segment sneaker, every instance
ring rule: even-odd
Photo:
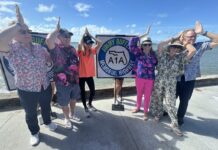
[[[121,104],[122,102],[122,98],[119,96],[118,95],[116,100],[118,104]]]
[[[57,125],[55,123],[51,122],[50,124],[44,126],[47,128],[49,128],[50,131],[55,131],[57,129]]]
[[[31,145],[34,146],[38,145],[39,143],[39,131],[37,134],[31,135],[30,142]]]
[[[70,120],[69,119],[65,119],[64,124],[65,124],[65,128],[70,129],[72,128],[72,125]]]
[[[90,118],[90,113],[88,109],[85,109],[85,114],[87,118]]]
[[[79,117],[74,115],[72,117],[70,114],[70,119],[75,120],[73,121],[80,122],[81,121],[81,117],[80,119]]]
[[[132,113],[137,113],[141,110],[137,108],[133,110],[132,109]]]
[[[92,105],[89,104],[87,105],[90,110],[93,111],[97,111],[97,109]]]
[[[173,131],[176,135],[181,136],[183,136],[183,134],[181,130],[180,131],[179,127],[173,124],[169,125],[171,126],[171,131]]]

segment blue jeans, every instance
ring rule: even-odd
[[[183,124],[183,119],[186,113],[188,105],[189,99],[191,98],[195,84],[195,80],[187,81],[185,81],[185,77],[183,75],[181,78],[181,81],[177,82],[176,97],[179,97],[180,102],[179,105],[177,114],[178,120],[178,122],[180,125]]]
[[[40,129],[38,124],[37,113],[37,106],[39,102],[39,104],[41,108],[41,112],[43,120],[45,125],[47,125],[51,123],[50,112],[51,114],[51,108],[50,104],[52,96],[52,92],[51,85],[48,85],[50,86],[46,89],[44,91],[43,87],[40,92],[33,92],[25,91],[18,89],[18,93],[20,100],[21,104],[23,107],[25,111],[25,116],[26,122],[31,133],[33,135],[39,132]]]

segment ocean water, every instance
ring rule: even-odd
[[[218,54],[218,47],[214,49],[205,53],[204,54],[201,60],[201,72],[202,76],[207,75],[218,75],[218,58],[217,60]],[[104,78],[94,78],[95,82],[96,89],[103,88],[109,88],[114,87],[114,79]],[[2,74],[1,70],[0,72],[0,93],[9,93],[7,90]],[[134,85],[134,81],[135,82],[133,78],[126,78],[124,81],[124,86]],[[71,43],[76,47],[77,47],[77,43]],[[154,50],[156,47],[156,45],[154,45]]]

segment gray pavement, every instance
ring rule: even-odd
[[[111,106],[113,102],[113,99],[106,99],[98,100],[93,103],[99,110],[98,112],[92,112],[91,118],[86,118],[81,103],[77,104],[76,114],[82,118],[82,122],[73,122],[73,128],[69,130],[64,128],[63,123],[63,116],[61,110],[56,107],[51,108],[58,114],[58,118],[53,121],[58,124],[57,132],[52,132],[43,126],[40,126],[40,144],[35,147],[30,146],[29,143],[30,134],[25,123],[24,112],[21,107],[7,107],[3,109],[0,109],[0,150],[27,150],[31,149],[48,150],[52,149],[71,150],[154,150],[158,149],[187,150],[214,150],[218,149],[218,86],[213,86],[195,89],[193,96],[190,102],[185,124],[181,128],[184,133],[184,137],[179,137],[170,131],[168,117],[163,117],[159,124],[153,121],[151,115],[148,121],[143,121],[143,111],[133,115],[130,111],[134,108],[136,96],[128,96],[124,98],[125,111],[112,111]]]

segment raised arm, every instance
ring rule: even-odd
[[[205,36],[211,39],[212,42],[210,43],[210,47],[213,48],[217,46],[218,46],[218,34],[213,33],[206,31],[204,31],[202,24],[198,21],[196,21],[195,28],[195,33],[197,34],[201,34],[199,35]]]
[[[136,54],[140,52],[140,48],[138,46],[140,39],[139,37],[132,37],[129,42],[129,46],[130,52],[134,54],[134,55],[138,55]]]
[[[87,28],[86,27],[86,31],[85,31],[91,38],[95,40],[96,44],[94,48],[97,50],[98,48],[99,50],[100,45],[101,47],[102,41],[97,38],[96,38],[90,34]]]
[[[18,5],[16,5],[16,13],[17,23],[10,26],[4,30],[3,29],[0,33],[0,52],[4,52],[6,53],[10,51],[9,44],[19,31],[19,30],[23,28],[23,26],[25,26],[23,18],[21,13],[20,12]]]
[[[192,57],[196,52],[196,48],[191,44],[186,44],[185,47],[188,52],[187,54],[187,58],[189,59],[193,58]]]
[[[47,35],[46,39],[46,43],[49,49],[51,50],[55,48],[55,41],[59,32],[60,28],[60,16],[58,19],[57,25],[55,30]]]
[[[182,32],[180,32],[177,36],[170,38],[164,41],[161,41],[158,45],[158,55],[161,55],[163,48],[168,44],[178,40],[180,41],[181,35],[182,37]]]
[[[141,39],[144,37],[148,36],[150,32],[151,28],[151,25],[149,25],[145,33],[139,36],[140,40]]]

